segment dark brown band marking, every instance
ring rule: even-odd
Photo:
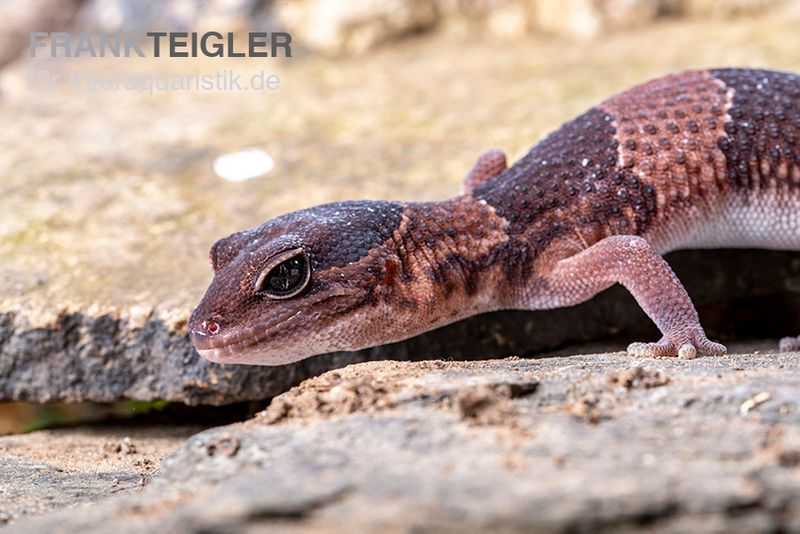
[[[762,70],[740,69],[717,69],[709,72],[733,91],[733,100],[728,113],[731,119],[724,125],[725,135],[717,141],[728,163],[727,178],[729,186],[737,190],[755,190],[778,186],[800,187],[800,76],[789,73]]]

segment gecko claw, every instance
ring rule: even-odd
[[[695,347],[690,343],[684,343],[678,350],[678,357],[682,359],[693,359],[697,356],[697,351]]]
[[[703,332],[689,336],[688,340],[686,336],[668,335],[663,337],[659,342],[651,343],[636,342],[629,345],[627,349],[628,355],[651,358],[656,357],[678,357],[682,359],[693,359],[699,354],[713,355],[717,356],[726,354],[727,350],[724,345],[708,340]],[[679,341],[673,341],[677,337]]]

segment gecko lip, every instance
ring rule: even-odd
[[[287,336],[286,328],[296,324],[305,316],[304,312],[315,305],[323,302],[336,300],[349,302],[348,304],[338,308],[340,311],[358,304],[344,298],[347,294],[334,294],[310,303],[308,307],[297,311],[291,315],[282,317],[275,320],[257,324],[249,327],[238,329],[225,333],[225,328],[217,335],[209,336],[201,329],[190,329],[190,340],[199,354],[207,358],[215,361],[249,352],[254,348],[274,339]]]
[[[276,337],[285,327],[293,323],[301,314],[301,310],[287,318],[267,323],[257,324],[250,327],[238,329],[226,334],[211,336],[206,335],[202,330],[191,330],[191,340],[196,349],[201,352],[209,351],[222,352],[232,354],[246,350]]]

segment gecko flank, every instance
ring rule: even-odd
[[[661,255],[678,248],[748,247],[800,250],[800,77],[789,73],[744,69],[689,71],[651,81],[608,99],[546,137],[510,168],[503,153],[494,149],[481,156],[467,177],[461,194],[447,201],[418,203],[355,201],[328,204],[283,215],[254,229],[236,233],[217,242],[210,251],[215,277],[189,322],[193,343],[201,355],[216,362],[276,365],[335,350],[352,350],[397,341],[477,313],[501,309],[544,309],[579,304],[617,282],[626,287],[664,335],[658,342],[632,344],[627,351],[640,356],[683,356],[725,353],[725,347],[707,339],[688,294]],[[798,350],[800,337],[781,339],[781,350]]]

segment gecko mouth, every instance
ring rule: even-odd
[[[222,332],[218,335],[209,336],[201,330],[190,329],[190,339],[198,353],[205,358],[214,361],[224,361],[247,354],[259,352],[259,348],[277,339],[287,339],[286,346],[293,333],[297,332],[297,326],[302,324],[310,309],[319,304],[334,301],[337,315],[344,313],[357,306],[361,301],[357,299],[353,300],[352,295],[335,294],[327,296],[305,306],[288,317],[233,330],[227,333]],[[324,321],[325,317],[316,317],[317,327]]]
[[[190,334],[192,343],[200,353],[211,351],[226,354],[235,354],[246,351],[273,339],[286,332],[286,329],[297,323],[303,311],[301,310],[286,318],[270,323],[261,323],[245,328],[238,328],[226,334],[210,336],[198,330],[192,330]]]

